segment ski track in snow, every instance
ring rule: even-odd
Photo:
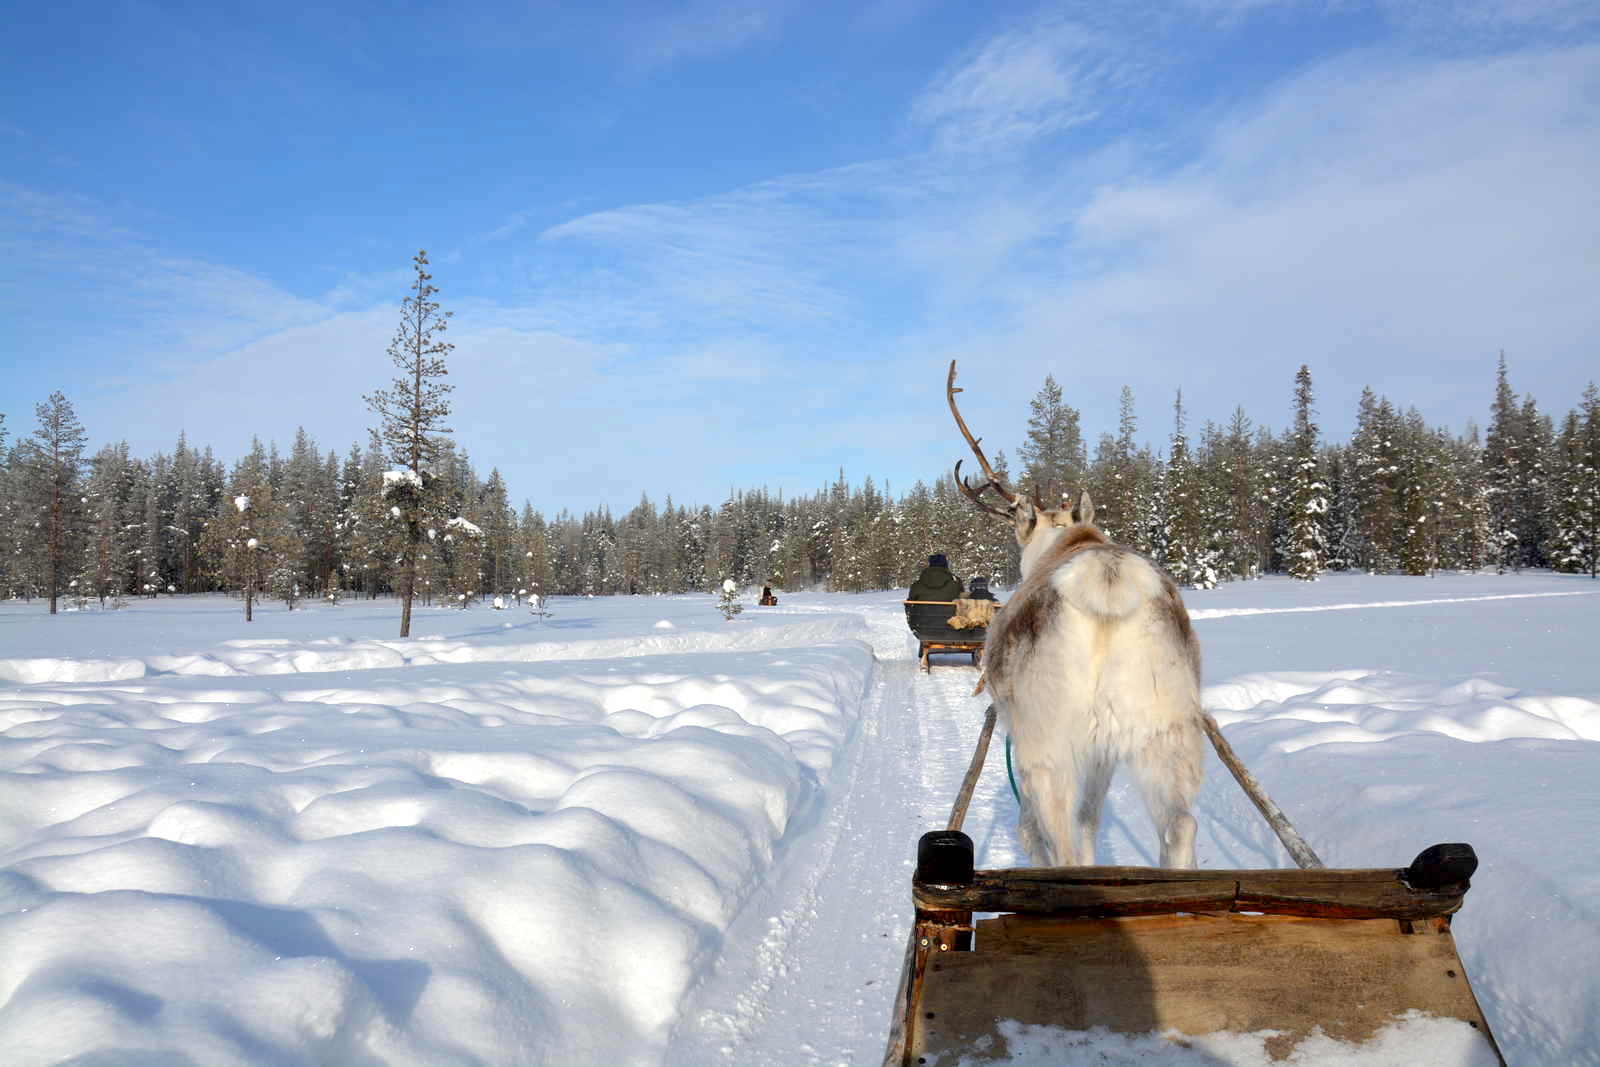
[[[1224,618],[1261,615],[1315,613],[1465,603],[1489,601],[1591,596],[1600,594],[1583,591],[1491,595],[1413,600],[1377,601],[1289,607],[1257,608],[1194,609],[1189,613],[1193,622]]]
[[[794,1065],[859,1063],[884,1041],[911,915],[909,888],[917,839],[924,831],[944,826],[954,790],[970,759],[987,703],[970,699],[975,673],[938,664],[930,674],[920,671],[900,608],[866,610],[878,663],[871,699],[861,718],[845,778],[829,788],[838,801],[783,862],[791,869],[746,909],[726,939],[730,948],[717,972],[691,1000],[667,1062],[678,1064]],[[994,781],[975,797],[974,807],[992,816]],[[976,835],[979,822],[990,823],[969,814],[968,830]]]

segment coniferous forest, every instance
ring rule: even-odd
[[[228,462],[180,435],[172,452],[137,458],[123,442],[87,452],[88,434],[60,391],[35,406],[36,426],[12,433],[0,412],[0,597],[113,608],[129,597],[228,590],[242,597],[246,619],[260,597],[285,602],[398,594],[406,637],[413,600],[464,606],[484,597],[712,592],[724,582],[852,592],[908,586],[931,552],[945,553],[957,575],[1016,582],[1019,560],[1010,527],[973,507],[948,472],[896,495],[869,476],[854,486],[844,472],[811,495],[785,497],[760,487],[737,491],[716,506],[641,499],[628,513],[544,514],[526,498],[520,507],[496,468],[485,478],[449,437],[448,323],[422,251],[388,352],[397,372],[390,385],[365,398],[378,426],[341,456],[300,430],[287,455],[257,439],[248,454]],[[1289,428],[1278,434],[1240,409],[1195,429],[1178,391],[1159,446],[1142,433],[1131,389],[1122,389],[1118,426],[1089,448],[1078,413],[1049,375],[1033,399],[1015,473],[998,453],[996,471],[1048,506],[1090,491],[1099,523],[1113,539],[1146,553],[1183,585],[1201,588],[1278,571],[1309,581],[1328,569],[1429,575],[1439,570],[1550,568],[1595,576],[1600,567],[1600,392],[1592,382],[1560,422],[1514,390],[1501,354],[1484,433],[1428,426],[1420,412],[1364,389],[1349,442],[1329,442],[1320,433],[1311,371],[1302,365],[1286,392]]]
[[[1087,487],[1107,533],[1155,558],[1182,584],[1201,587],[1275,571],[1310,579],[1327,569],[1426,575],[1440,569],[1545,567],[1594,575],[1600,562],[1600,393],[1592,383],[1568,412],[1556,418],[1513,390],[1503,358],[1493,385],[1487,432],[1429,427],[1419,412],[1365,389],[1351,440],[1331,443],[1319,435],[1310,373],[1303,367],[1286,393],[1290,428],[1278,434],[1239,411],[1196,428],[1178,396],[1159,448],[1142,442],[1132,395],[1123,390],[1120,425],[1089,448],[1075,411],[1048,377],[1034,400],[1011,480],[1049,502]],[[58,392],[37,406],[32,432],[0,423],[0,595],[106,606],[128,597],[220,590],[288,602],[397,592],[408,532],[394,498],[394,462],[377,432],[340,454],[300,431],[287,452],[261,442],[231,463],[180,436],[171,451],[135,457],[124,442],[91,452],[69,400]],[[907,586],[932,551],[948,553],[955,573],[1015,581],[1017,560],[1009,528],[972,507],[946,472],[896,495],[869,476],[854,485],[844,474],[810,495],[783,497],[760,487],[739,491],[715,506],[642,498],[628,513],[544,514],[530,501],[518,505],[497,469],[482,477],[470,457],[445,441],[428,467],[427,506],[420,514],[416,598],[463,604],[479,597],[712,591],[723,581],[853,591]]]

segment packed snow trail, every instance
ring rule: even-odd
[[[839,780],[828,784],[835,802],[778,862],[783,875],[749,904],[727,933],[727,954],[715,974],[690,1001],[668,1057],[670,1064],[858,1064],[884,1041],[911,916],[909,889],[917,839],[925,830],[942,828],[982,725],[983,700],[970,697],[977,675],[970,669],[936,665],[931,674],[920,671],[899,603],[862,605],[878,660],[871,694]],[[982,851],[995,834],[996,790],[1005,790],[1003,765],[999,779],[987,772],[976,793],[966,826]],[[1010,831],[1002,826],[1002,846],[986,853],[993,863],[1010,842]]]

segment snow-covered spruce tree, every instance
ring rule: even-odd
[[[1224,521],[1223,566],[1228,573],[1237,578],[1246,579],[1259,577],[1266,567],[1262,552],[1262,532],[1268,523],[1258,486],[1260,480],[1259,461],[1253,445],[1253,425],[1242,407],[1236,407],[1218,446],[1218,478],[1224,497],[1225,516]]]
[[[1413,406],[1404,416],[1400,432],[1401,443],[1398,450],[1397,509],[1400,526],[1398,545],[1400,569],[1407,575],[1422,576],[1431,574],[1437,565],[1441,521],[1440,506],[1444,493],[1440,456],[1437,451],[1435,438],[1428,430],[1420,412]]]
[[[1525,435],[1522,431],[1521,420],[1515,392],[1510,388],[1505,355],[1501,352],[1498,363],[1495,395],[1483,454],[1484,478],[1490,509],[1491,541],[1498,573],[1504,573],[1506,569],[1520,569],[1523,558],[1520,542],[1524,527],[1520,513],[1527,503],[1525,484],[1528,478]]]
[[[1314,412],[1312,382],[1308,366],[1302,365],[1295,378],[1295,412],[1290,444],[1291,463],[1288,490],[1288,535],[1287,570],[1291,576],[1304,580],[1314,580],[1324,571],[1327,549],[1324,523],[1329,504],[1327,486],[1320,469],[1318,428],[1312,417]]]
[[[1441,443],[1449,458],[1446,468],[1446,513],[1451,523],[1442,542],[1440,565],[1450,569],[1476,571],[1491,559],[1490,508],[1483,477],[1482,453],[1476,425],[1469,423],[1466,434],[1458,436],[1441,432]]]
[[[448,374],[445,358],[454,346],[443,340],[452,312],[440,311],[425,249],[413,258],[415,275],[410,294],[403,300],[400,324],[387,352],[400,373],[389,387],[366,396],[366,403],[382,420],[382,437],[392,461],[412,478],[388,484],[404,487],[390,504],[400,509],[400,519],[404,524],[404,537],[399,566],[402,603],[400,637],[409,637],[413,600],[416,592],[417,572],[429,503],[423,473],[440,453],[443,435],[451,432],[445,423],[452,409],[447,398],[453,387],[442,380]]]
[[[1593,579],[1600,570],[1600,390],[1591,382],[1584,392],[1581,404],[1567,415],[1556,443],[1554,469],[1551,473],[1551,529],[1548,550],[1552,565],[1563,571],[1589,574]]]
[[[35,515],[43,546],[43,581],[51,615],[58,612],[58,596],[65,590],[84,519],[80,492],[86,434],[67,398],[59,390],[35,408],[38,424],[23,454],[23,489],[31,512]]]
[[[338,460],[333,455],[325,462],[314,440],[303,428],[298,428],[289,459],[284,467],[283,480],[278,496],[285,523],[285,532],[299,541],[299,550],[294,559],[283,561],[283,565],[299,568],[296,578],[286,586],[293,596],[295,588],[305,594],[320,593],[336,560],[336,525],[338,514]]]
[[[1179,389],[1174,402],[1174,430],[1170,440],[1166,474],[1167,518],[1163,564],[1168,574],[1180,584],[1208,590],[1217,584],[1216,554],[1211,543],[1202,473],[1191,452],[1186,430],[1186,415]]]
[[[1241,569],[1237,565],[1239,538],[1233,525],[1228,439],[1221,427],[1209,420],[1202,428],[1199,448],[1193,453],[1200,494],[1200,507],[1207,564],[1217,582],[1228,581],[1248,574],[1248,567]]]
[[[1063,402],[1061,389],[1052,376],[1047,375],[1043,386],[1031,402],[1027,436],[1019,451],[1023,466],[1022,491],[1034,491],[1047,507],[1055,507],[1068,495],[1083,487],[1086,464],[1079,412]]]
[[[1171,534],[1171,510],[1169,466],[1164,458],[1158,454],[1153,457],[1154,461],[1140,501],[1140,518],[1139,540],[1141,550],[1159,565],[1165,567]]]
[[[89,577],[88,589],[105,607],[109,598],[117,598],[125,589],[125,562],[129,548],[130,533],[137,533],[137,525],[131,521],[135,472],[126,441],[100,449],[91,461],[87,487],[89,534],[84,570]]]
[[[1525,454],[1529,457],[1524,503],[1526,517],[1520,536],[1525,549],[1521,565],[1529,567],[1546,567],[1551,564],[1544,551],[1548,540],[1552,500],[1551,469],[1555,461],[1555,430],[1552,418],[1539,410],[1532,394],[1524,396],[1520,420],[1525,442]]]
[[[286,515],[282,513],[270,534],[270,540],[264,543],[263,560],[265,565],[264,590],[283,601],[287,609],[292,611],[308,587],[302,584],[306,579],[306,564],[307,546]]]
[[[1114,542],[1131,546],[1137,545],[1138,511],[1137,501],[1140,485],[1140,472],[1137,462],[1138,447],[1136,442],[1137,422],[1132,389],[1125,385],[1121,388],[1118,434],[1103,436],[1098,447],[1090,481],[1096,508],[1096,521]]]
[[[1396,480],[1400,470],[1398,461],[1399,421],[1390,402],[1365,387],[1358,406],[1357,425],[1348,450],[1351,470],[1348,475],[1353,508],[1352,522],[1353,564],[1372,573],[1386,572],[1394,568],[1398,555],[1396,543],[1398,529]]]
[[[1578,468],[1569,487],[1575,497],[1573,513],[1576,527],[1575,542],[1578,546],[1578,560],[1580,565],[1586,557],[1591,578],[1600,577],[1600,391],[1592,381],[1587,387],[1582,398],[1582,444],[1577,451]]]
[[[433,544],[438,558],[442,592],[446,594],[448,605],[465,608],[475,600],[481,587],[481,572],[485,535],[480,527],[463,516],[454,516],[443,523]]]
[[[726,620],[730,620],[736,615],[742,612],[743,606],[739,600],[739,588],[732,578],[727,578],[722,582],[718,608]]]
[[[229,499],[206,526],[201,538],[201,556],[216,568],[215,576],[226,588],[239,590],[243,600],[245,622],[252,621],[255,598],[266,588],[270,562],[270,548],[263,521],[272,511],[270,482],[263,476],[258,483],[251,471],[236,466]]]
[[[1329,507],[1327,527],[1328,551],[1327,567],[1331,570],[1344,571],[1353,569],[1358,555],[1357,510],[1355,503],[1353,472],[1349,447],[1332,446],[1325,450],[1324,462],[1329,488]]]

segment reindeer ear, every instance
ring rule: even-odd
[[[1072,516],[1075,522],[1085,524],[1092,524],[1094,520],[1095,510],[1092,500],[1088,491],[1084,489],[1081,493],[1077,504],[1073,510]]]
[[[1025,544],[1032,535],[1039,514],[1033,503],[1025,494],[1018,493],[1011,504],[1011,517],[1019,544]]]

